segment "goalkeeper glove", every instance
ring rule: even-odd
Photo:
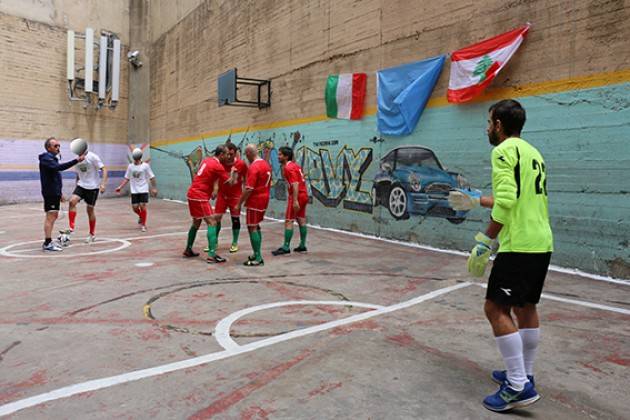
[[[477,190],[459,190],[457,189],[449,192],[448,200],[451,208],[456,211],[467,211],[472,209],[472,208],[480,206],[480,202],[481,192]]]
[[[467,262],[467,268],[470,274],[475,277],[481,277],[484,275],[487,264],[492,251],[493,240],[484,234],[480,232],[476,234],[475,239],[478,242],[472,250]]]

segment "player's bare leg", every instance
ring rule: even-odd
[[[63,248],[59,246],[54,242],[52,242],[52,232],[54,224],[58,217],[58,211],[47,211],[46,214],[44,225],[45,241],[42,247],[44,251],[62,251]]]

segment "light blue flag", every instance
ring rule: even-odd
[[[410,134],[415,128],[422,113],[430,97],[443,68],[446,56],[442,55],[437,57],[382,70],[377,72],[377,124],[378,130],[381,134],[399,136]]]

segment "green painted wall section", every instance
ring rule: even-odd
[[[385,206],[372,207],[372,182],[380,166],[380,159],[391,149],[404,145],[422,145],[431,149],[448,170],[463,174],[474,187],[490,195],[490,147],[485,132],[488,103],[426,109],[413,135],[401,138],[386,138],[381,142],[372,141],[377,136],[375,116],[359,121],[333,120],[272,130],[235,135],[231,141],[260,143],[264,155],[275,164],[277,148],[286,144],[295,146],[314,198],[308,210],[310,223],[446,248],[468,251],[472,246],[474,233],[484,228],[489,218],[489,210],[476,209],[468,214],[465,223],[454,224],[443,218],[412,215],[407,220],[395,220]],[[527,121],[522,136],[541,151],[546,159],[551,221],[555,239],[553,264],[623,278],[630,276],[630,83],[599,88],[523,98],[519,99],[527,111]],[[191,180],[190,168],[204,152],[227,139],[222,137],[165,146],[153,151],[152,165],[158,179],[162,196],[183,200]],[[275,175],[272,201],[268,215],[280,218],[285,214],[284,186]],[[188,217],[186,210],[182,209],[182,218]]]

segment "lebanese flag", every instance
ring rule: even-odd
[[[449,102],[461,103],[469,101],[482,93],[517,50],[523,41],[530,27],[529,24],[525,26],[456,51],[451,54],[451,71],[447,96]]]
[[[349,73],[328,76],[325,94],[326,109],[328,118],[351,119],[355,120],[363,117],[366,92],[367,76],[365,73]]]

